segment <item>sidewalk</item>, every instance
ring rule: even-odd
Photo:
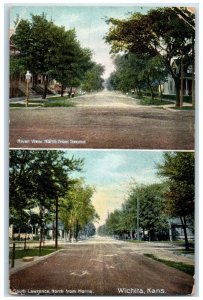
[[[133,243],[132,244],[133,246],[137,246],[136,249],[136,253],[143,254],[152,254],[156,256],[157,258],[174,261],[178,262],[187,263],[185,264],[195,265],[195,255],[193,254],[182,254],[177,252],[177,250],[184,250],[184,247],[181,247],[171,243],[162,243],[147,242],[143,243],[139,243],[141,244]]]
[[[59,252],[62,251],[60,250],[62,249],[58,250],[47,255],[43,256],[34,256],[34,260],[30,262],[24,262],[23,259],[16,259],[15,261],[15,265],[12,269],[9,264],[9,275],[13,274],[19,271],[34,265],[46,259],[55,255]]]

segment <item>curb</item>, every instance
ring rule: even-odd
[[[17,272],[32,266],[40,262],[57,254],[64,249],[60,249],[56,251],[47,255],[40,257],[38,259],[28,263],[26,265],[20,266],[17,268],[12,270],[11,268],[9,271],[9,275],[13,275],[13,274],[17,273]]]

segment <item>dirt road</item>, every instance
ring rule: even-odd
[[[25,148],[78,148],[127,149],[162,149],[185,150],[194,150],[194,111],[178,111],[139,106],[134,99],[114,92],[102,92],[100,93],[77,98],[74,101],[77,107],[39,108],[16,108],[10,109],[10,147]]]
[[[119,295],[150,296],[157,295],[161,296],[178,295],[186,295],[191,293],[193,282],[193,278],[185,273],[170,267],[166,266],[147,257],[140,253],[140,247],[135,244],[111,240],[94,240],[89,243],[83,243],[69,244],[57,254],[40,262],[37,264],[16,273],[10,276],[10,287],[13,293],[34,295],[38,294],[51,295],[49,294],[66,295]]]

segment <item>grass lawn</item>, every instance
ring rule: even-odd
[[[175,240],[177,241],[173,241],[173,245],[174,244],[178,246],[182,246],[185,247],[185,241],[181,240]],[[194,248],[195,245],[193,240],[189,240],[189,246],[190,248]]]
[[[52,100],[45,103],[44,102],[44,107],[73,107],[76,105],[69,100],[71,99],[65,99],[61,100],[61,98],[59,102],[59,100]]]
[[[32,103],[44,104],[45,103],[49,100],[45,99],[30,99],[29,102],[29,104]]]
[[[135,243],[144,243],[145,241],[138,240],[140,241],[136,240],[127,240],[128,242]]]
[[[10,103],[10,105],[8,106],[13,107],[17,107],[15,108],[20,107],[26,107],[26,104],[24,103]],[[35,104],[29,103],[28,107],[35,107],[40,105],[37,104]],[[43,106],[43,102],[41,105],[42,106]],[[32,102],[34,103],[34,101]]]
[[[69,100],[72,98],[70,97],[66,95],[67,96],[60,97],[62,96],[48,97],[47,96],[46,100],[51,101],[58,101],[65,100]]]
[[[162,263],[168,266],[175,268],[188,274],[193,276],[194,274],[194,267],[193,265],[189,265],[181,262],[172,261],[163,259],[159,259],[159,258],[152,254],[143,254],[146,256],[152,259]]]
[[[28,108],[33,107],[40,107],[38,106],[43,107],[73,107],[75,106],[74,103],[70,102],[70,100],[63,100],[59,101],[55,100],[57,101],[44,102],[46,101],[36,102],[34,100],[32,105],[32,101],[30,104],[29,102]],[[14,107],[18,108],[22,107],[26,107],[26,105],[22,103],[10,103],[10,107]],[[35,103],[37,104],[34,104]]]
[[[161,100],[157,98],[151,99],[153,98],[148,97],[144,97],[140,99],[139,100],[139,104],[142,105],[163,105],[174,104],[174,102],[166,100],[165,102],[165,100]]]
[[[20,259],[26,256],[39,256],[39,249],[37,248],[35,249],[20,250],[16,250],[15,253],[15,259]],[[41,251],[41,256],[44,256],[49,254],[55,251],[55,249],[51,249],[51,245],[49,249],[42,248]],[[9,258],[12,258],[12,250],[9,254]]]
[[[63,97],[49,97],[45,99],[29,99],[28,107],[34,107],[38,106],[45,107],[71,107],[75,106],[73,102],[71,102],[71,98],[67,97],[69,96],[65,96]],[[10,103],[10,107],[24,107],[27,105],[24,103]]]
[[[194,110],[194,107],[190,106],[186,106],[178,107],[174,106],[176,107],[170,107],[171,109],[178,110]]]
[[[174,252],[172,253],[179,254],[181,255],[182,254],[194,254],[194,249],[185,250],[183,249],[176,249],[172,251]]]

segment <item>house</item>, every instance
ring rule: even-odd
[[[183,226],[180,220],[180,218],[174,218],[169,220],[169,231],[170,239],[175,240],[184,240],[184,233]],[[189,225],[188,224],[186,229],[187,233],[187,236],[189,240],[194,240],[194,236],[193,227]]]
[[[185,72],[183,82],[183,92],[184,96],[191,96],[192,94],[192,67],[190,64]],[[162,93],[166,95],[174,95],[176,94],[175,87],[175,83],[171,75],[169,73],[168,76],[166,80],[162,86]],[[173,64],[173,68],[175,73],[179,72],[179,67],[177,64],[176,60],[174,60]]]

